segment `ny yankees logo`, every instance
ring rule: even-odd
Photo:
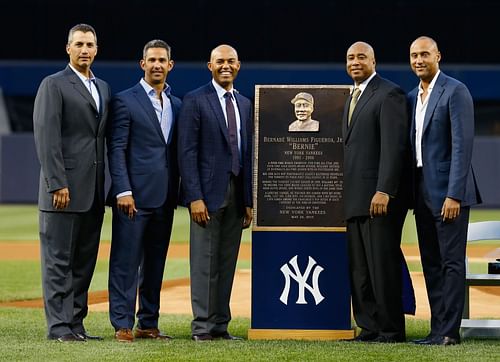
[[[319,289],[319,275],[325,269],[318,264],[310,255],[307,267],[303,275],[301,273],[297,263],[297,255],[296,255],[290,259],[289,264],[293,267],[293,272],[289,269],[288,263],[284,264],[280,269],[285,278],[285,286],[279,300],[287,306],[290,287],[290,277],[296,281],[298,285],[298,296],[296,304],[307,304],[305,297],[305,291],[306,289],[313,295],[316,305],[322,302],[324,298]],[[312,276],[312,287],[307,283],[310,273],[314,269]]]

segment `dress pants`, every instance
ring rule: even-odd
[[[227,332],[228,323],[231,319],[230,306],[230,298],[240,244],[243,224],[242,181],[241,177],[232,177],[226,193],[225,201],[216,212],[210,214],[210,220],[204,228],[191,220],[190,231],[190,261],[191,295],[192,308],[194,317],[191,326],[193,335],[206,334],[220,335]]]
[[[174,209],[166,206],[152,209],[139,209],[132,219],[113,205],[112,239],[109,272],[109,310],[111,323],[115,329],[133,329],[137,315],[139,329],[158,328],[161,288],[172,226]],[[139,295],[139,307],[136,314],[136,307],[137,295]]]
[[[88,312],[88,291],[96,263],[104,212],[95,200],[89,211],[76,213],[64,212],[52,212],[40,211],[39,220],[41,251],[42,284],[45,312],[48,328],[48,338],[57,338],[65,334],[86,332],[82,323]]]
[[[369,216],[352,218],[347,221],[347,231],[353,315],[357,325],[365,333],[379,335],[399,341],[405,341],[405,323],[402,298],[402,268],[400,244],[402,227],[406,213],[404,209],[397,204],[393,205],[389,204],[389,212],[387,216],[371,218]]]
[[[415,210],[415,215],[421,259],[431,312],[431,334],[455,338],[459,338],[459,333],[465,297],[465,265],[466,243],[470,207],[462,207],[458,218],[451,222],[442,222],[441,210],[432,210],[430,202],[421,171],[417,171],[417,190]]]

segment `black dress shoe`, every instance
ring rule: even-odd
[[[79,333],[75,333],[75,335],[85,340],[93,340],[102,341],[103,339],[103,337],[90,335],[86,332],[81,332]]]
[[[353,339],[347,339],[344,341],[361,342],[366,342],[371,341],[379,337],[379,335],[375,333],[363,333],[363,332],[361,333]]]
[[[412,343],[420,345],[427,345],[431,344],[431,342],[437,337],[429,333],[426,337],[419,339],[412,340]]]
[[[192,335],[191,339],[194,341],[199,342],[212,341],[214,338],[209,334],[200,334],[196,335]]]
[[[66,334],[61,336],[57,338],[52,338],[60,342],[85,342],[85,339],[82,338],[72,333],[68,334]]]
[[[232,340],[234,341],[243,340],[243,338],[235,336],[232,335],[227,332],[224,333],[219,334],[215,334],[211,336],[214,338],[218,338],[226,340]]]
[[[442,336],[444,337],[437,337],[432,340],[431,343],[428,344],[432,345],[440,345],[444,346],[455,345],[460,344],[460,339],[446,336]]]
[[[381,343],[399,343],[404,342],[404,339],[400,338],[395,338],[389,337],[382,335],[380,335],[374,339],[368,341],[368,342]]]

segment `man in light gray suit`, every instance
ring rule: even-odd
[[[42,281],[45,311],[48,328],[48,338],[62,342],[79,341],[102,338],[88,335],[82,323],[88,312],[88,290],[96,262],[104,211],[104,138],[110,89],[107,83],[94,77],[90,67],[97,52],[96,31],[88,24],[78,24],[69,31],[66,49],[70,62],[65,69],[42,80],[35,99],[33,119],[36,149],[41,166],[39,192],[39,221],[41,248]]]

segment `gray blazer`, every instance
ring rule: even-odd
[[[97,78],[96,83],[100,96],[100,109],[98,110],[94,100],[81,81],[68,65],[64,70],[47,77],[41,83],[35,100],[33,117],[35,142],[38,156],[41,167],[39,189],[39,209],[43,211],[55,211],[52,205],[52,192],[65,187],[69,187],[70,197],[69,206],[65,209],[56,211],[69,212],[84,212],[89,210],[92,205],[95,195],[99,201],[99,205],[104,209],[104,140],[108,110],[108,104],[111,94],[109,84]]]

